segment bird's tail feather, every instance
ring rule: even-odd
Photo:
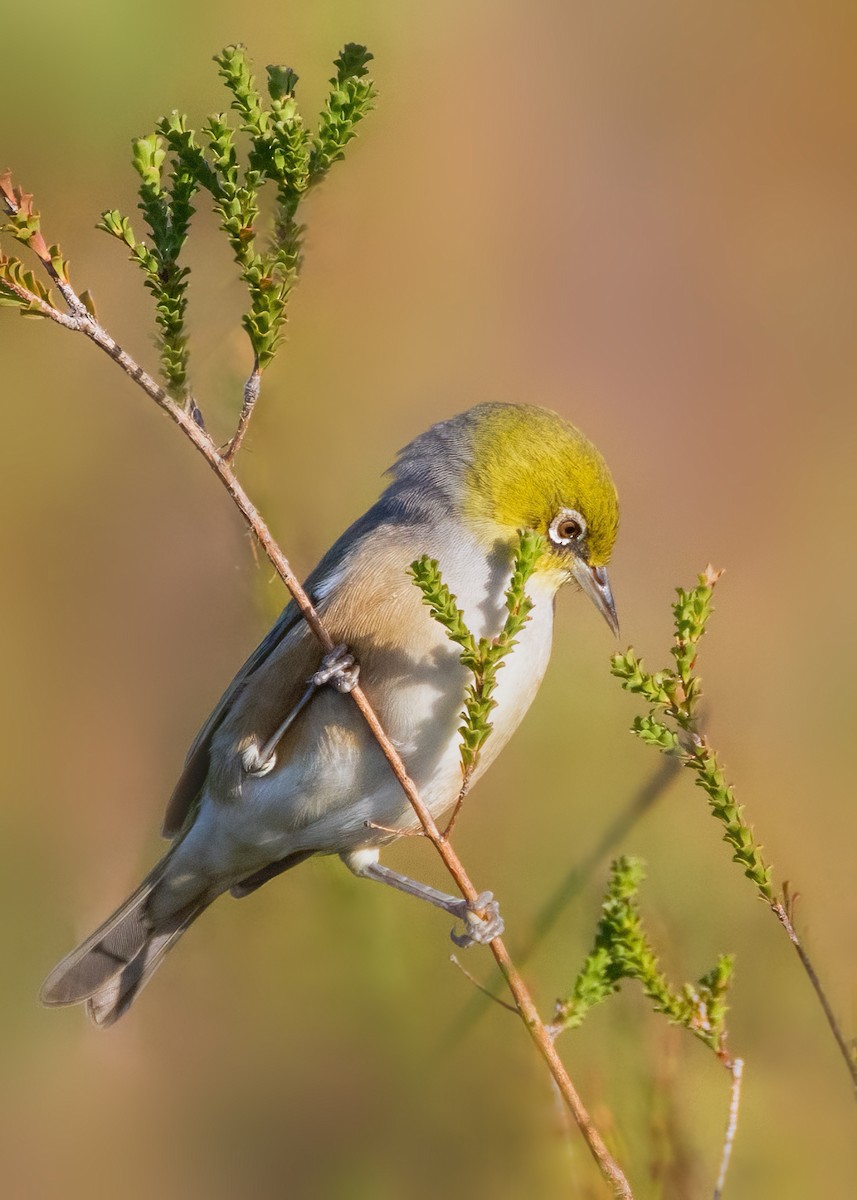
[[[126,966],[108,980],[86,999],[86,1012],[98,1027],[108,1027],[126,1012],[162,961],[166,954],[210,902],[204,898],[161,924],[156,931],[150,931],[142,947]]]
[[[154,920],[150,918],[150,899],[163,880],[169,857],[169,853],[155,868],[134,893],[95,931],[55,967],[42,986],[39,998],[44,1005],[62,1006],[85,1002],[88,1015],[98,1026],[109,1026],[127,1010],[168,951],[213,898],[209,893],[187,903],[179,910]]]

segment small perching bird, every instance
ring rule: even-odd
[[[166,813],[164,832],[174,843],[141,885],[110,918],[52,971],[40,994],[45,1005],[84,1003],[97,1025],[109,1025],[125,1012],[172,945],[213,900],[226,891],[241,897],[314,854],[338,854],[351,870],[426,899],[465,921],[465,941],[489,941],[503,930],[498,910],[487,893],[473,906],[399,875],[379,863],[379,848],[416,825],[416,816],[355,704],[345,693],[359,681],[435,818],[452,806],[462,785],[459,726],[468,674],[447,634],[430,617],[407,568],[423,554],[435,559],[474,636],[495,636],[505,617],[504,599],[520,529],[541,533],[546,547],[526,588],[535,607],[497,678],[491,732],[472,778],[478,778],[502,749],[527,711],[543,678],[550,654],[555,594],[563,583],[574,580],[618,633],[616,613],[606,570],[618,528],[617,494],[603,457],[578,430],[553,413],[534,406],[486,404],[435,425],[402,450],[382,497],[340,537],[312,573],[305,586],[339,650],[327,656],[292,602],[234,678],[192,745]]]

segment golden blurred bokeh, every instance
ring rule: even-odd
[[[671,592],[710,561],[727,569],[702,658],[712,732],[776,873],[801,893],[797,917],[848,1035],[857,1033],[855,801],[849,754],[857,660],[854,635],[857,383],[857,7],[838,0],[810,5],[550,2],[405,5],[391,0],[255,6],[48,0],[5,8],[0,160],[37,199],[49,241],[58,240],[114,336],[153,367],[149,298],[116,244],[93,228],[102,208],[135,208],[128,142],[174,106],[199,119],[226,104],[210,55],[242,40],[258,66],[285,61],[298,69],[305,112],[320,104],[332,57],[345,40],[365,41],[375,53],[380,106],[309,208],[308,252],[282,356],[270,373],[240,466],[247,487],[302,573],[375,495],[397,448],[430,423],[486,398],[540,402],[574,419],[602,448],[620,485],[624,520],[612,572],[625,639],[656,665],[668,655]],[[191,736],[284,598],[212,476],[157,410],[88,342],[0,310],[5,768],[2,850],[3,1194],[12,1197],[321,1197],[325,1199],[602,1195],[581,1139],[564,1128],[542,1069],[512,1018],[495,1008],[454,1037],[474,990],[449,963],[445,923],[435,912],[351,878],[335,860],[310,863],[239,904],[223,901],[195,928],[129,1018],[100,1035],[75,1011],[45,1012],[34,999],[46,970],[122,898],[157,855],[159,818]],[[852,1196],[857,1154],[849,1081],[793,952],[722,844],[701,795],[682,779],[617,848],[648,860],[643,907],[673,978],[696,978],[725,949],[737,952],[730,1046],[747,1061],[743,1110],[727,1196]],[[555,655],[543,692],[502,763],[477,789],[460,824],[459,849],[475,880],[501,897],[512,952],[526,945],[539,907],[595,845],[657,763],[627,731],[636,709],[608,673],[609,633],[589,607],[570,594],[559,606]],[[705,1050],[652,1016],[630,986],[564,1040],[569,1069],[643,1198],[711,1194],[728,1103],[728,1078]],[[249,365],[233,269],[210,214],[199,212],[191,243],[194,386],[211,423],[226,433]],[[570,984],[590,942],[607,867],[600,863],[526,970],[545,1012]],[[388,856],[426,879],[442,881],[427,847],[409,841]],[[472,950],[467,967],[487,978],[489,955]]]

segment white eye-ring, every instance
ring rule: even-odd
[[[549,528],[549,536],[556,545],[567,546],[582,539],[586,532],[586,522],[580,513],[575,510],[562,508],[552,522]]]

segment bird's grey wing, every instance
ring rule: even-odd
[[[181,831],[208,774],[211,739],[249,679],[264,663],[302,619],[300,611],[292,601],[285,609],[267,634],[241,667],[194,739],[188,751],[182,771],[168,803],[162,827],[163,836],[173,838]]]
[[[164,838],[175,838],[184,826],[209,772],[211,740],[253,676],[276,654],[282,643],[303,622],[300,611],[293,600],[282,612],[272,627],[238,672],[193,740],[178,782],[173,789],[163,820],[162,831]],[[378,518],[371,508],[350,526],[334,543],[307,579],[305,587],[319,613],[325,612],[348,565],[355,558],[360,558],[373,534],[377,534]],[[318,658],[323,655],[318,648]]]
[[[272,628],[237,673],[195,738],[187,754],[182,773],[169,800],[162,828],[163,837],[176,837],[184,826],[207,777],[210,765],[210,748],[213,737],[253,676],[277,653],[284,641],[304,620],[293,600],[284,610]],[[347,560],[360,545],[366,532],[374,527],[369,511],[347,530],[328,551],[307,579],[305,588],[319,611],[323,613],[336,588]],[[309,645],[318,645],[306,629]],[[318,659],[322,652],[318,647]]]

